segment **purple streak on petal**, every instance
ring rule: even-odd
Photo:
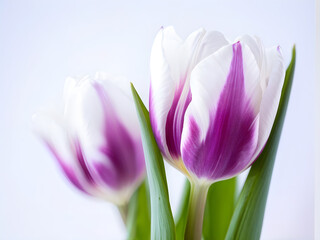
[[[155,115],[154,107],[154,103],[152,91],[152,86],[150,83],[149,96],[149,113],[151,126],[153,131],[154,135],[155,138],[159,148],[163,155],[167,155],[166,154],[164,150],[163,144],[160,133]]]
[[[115,170],[107,166],[103,163],[99,162],[95,162],[94,164],[93,162],[93,167],[94,167],[96,171],[104,182],[107,185],[111,188],[114,189],[118,189],[119,187],[119,180]]]
[[[256,147],[255,131],[257,131],[255,119],[256,119],[253,108],[250,103],[250,99],[246,95],[244,81],[242,51],[240,42],[233,45],[233,56],[228,77],[220,96],[217,106],[216,111],[210,113],[209,125],[207,133],[204,141],[200,142],[200,130],[195,120],[191,116],[189,120],[190,126],[190,131],[188,139],[183,148],[183,159],[185,164],[188,169],[199,177],[204,177],[213,180],[217,180],[227,178],[236,175],[246,168],[251,159]]]
[[[195,120],[192,116],[188,116],[190,117],[186,120],[189,121],[188,129],[188,136],[183,147],[182,148],[182,158],[187,168],[193,172],[200,177],[202,177],[196,173],[201,171],[197,168],[201,168],[201,166],[197,166],[197,161],[199,161],[199,154],[200,156],[202,149],[203,151],[203,144],[200,140],[200,130]],[[203,168],[205,167],[204,165]]]
[[[279,46],[277,46],[277,50],[281,55],[281,47]]]
[[[66,163],[58,153],[54,147],[49,142],[45,141],[46,144],[49,149],[56,159],[63,172],[70,182],[77,188],[81,191],[85,193],[90,195],[84,188],[81,184],[78,178],[75,173],[74,169]]]
[[[76,158],[79,165],[82,173],[86,181],[91,185],[95,185],[96,184],[90,172],[82,150],[82,148],[78,139],[75,139],[74,142],[76,154]]]
[[[166,124],[165,128],[166,134],[166,141],[168,148],[169,152],[173,159],[178,159],[181,154],[180,148],[181,142],[181,136],[182,132],[185,113],[188,106],[191,101],[191,93],[189,88],[189,90],[185,100],[181,98],[184,87],[185,80],[183,80],[176,90],[174,96],[172,104],[167,116]]]
[[[144,158],[140,151],[142,151],[142,147],[136,147],[142,145],[141,140],[135,139],[121,122],[112,106],[112,102],[109,100],[104,88],[97,83],[94,86],[100,98],[104,111],[105,122],[104,129],[104,133],[105,143],[100,149],[103,154],[110,160],[111,166],[102,165],[96,164],[95,167],[98,172],[107,185],[111,184],[110,187],[117,188],[132,184],[140,175],[143,170],[144,172]]]

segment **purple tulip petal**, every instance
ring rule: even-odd
[[[76,154],[76,159],[78,163],[81,170],[81,172],[87,183],[91,185],[95,185],[96,184],[88,168],[88,166],[82,150],[80,143],[78,139],[77,139],[75,140],[74,141],[75,148]]]
[[[119,188],[124,186],[130,184],[138,178],[144,170],[144,160],[141,140],[139,139],[135,139],[121,122],[117,115],[116,111],[113,108],[112,102],[109,100],[104,88],[97,83],[94,86],[100,98],[104,111],[105,123],[103,133],[104,131],[105,144],[100,149],[110,162],[111,166],[107,167],[103,164],[95,164],[95,168],[104,182],[114,188]]]
[[[63,158],[61,157],[53,146],[53,145],[48,142],[45,141],[46,144],[49,149],[56,159],[63,172],[70,182],[77,188],[81,191],[85,193],[90,195],[85,189],[80,182],[75,172],[73,167],[69,166]]]
[[[209,121],[209,126],[204,140],[200,141],[200,129],[193,116],[189,117],[189,136],[183,148],[183,160],[187,168],[199,178],[203,177],[213,181],[230,177],[239,173],[246,168],[252,157],[255,151],[257,139],[256,138],[257,125],[255,112],[250,102],[250,98],[246,95],[244,74],[243,69],[243,60],[241,44],[237,43],[233,45],[233,56],[228,76],[222,91],[220,95],[216,109],[210,112]]]
[[[174,159],[178,159],[181,154],[180,149],[181,140],[181,136],[183,127],[184,116],[187,108],[191,100],[191,93],[189,89],[188,92],[186,99],[183,99],[182,94],[183,89],[184,85],[184,81],[183,80],[183,84],[180,85],[175,93],[173,102],[167,116],[166,126],[165,131],[166,129],[166,140],[169,152]]]
[[[151,74],[151,83],[149,95],[149,108],[151,125],[157,142],[162,153],[168,161],[173,161],[179,159],[181,155],[180,149],[183,124],[185,112],[191,100],[191,95],[189,87],[189,80],[191,71],[197,63],[228,43],[222,34],[218,32],[207,32],[203,29],[200,29],[191,34],[187,39],[183,40],[177,35],[173,27],[169,27],[160,30],[155,39],[152,50],[150,62]]]
[[[120,184],[119,178],[116,171],[113,169],[109,167],[108,167],[103,163],[99,162],[95,162],[93,165],[94,168],[99,175],[100,177],[107,186],[113,189],[118,189]]]

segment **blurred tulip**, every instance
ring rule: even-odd
[[[197,221],[202,223],[203,211],[193,210],[197,207],[192,205],[204,205],[208,187],[215,182],[234,177],[249,167],[255,160],[265,145],[270,133],[276,115],[284,79],[284,70],[283,59],[279,47],[265,49],[259,39],[246,35],[238,38],[233,42],[229,42],[220,32],[207,32],[203,29],[194,32],[184,41],[177,35],[171,26],[160,30],[154,41],[150,58],[151,78],[149,105],[151,123],[155,137],[160,149],[167,161],[185,174],[192,183],[190,215],[198,216],[202,220],[196,219],[188,223],[189,227],[202,228]],[[200,235],[188,237],[197,239]],[[201,229],[196,229],[201,234]]]
[[[125,206],[136,189],[142,181],[145,175],[145,166],[142,145],[139,132],[139,127],[131,99],[120,88],[116,87],[117,82],[98,72],[93,80],[87,77],[81,79],[67,78],[64,91],[64,112],[60,114],[52,114],[39,113],[34,115],[34,124],[37,132],[54,156],[65,175],[75,187],[86,194],[112,202],[119,206]]]

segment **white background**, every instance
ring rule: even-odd
[[[10,240],[65,239],[125,239],[125,230],[115,208],[110,204],[84,196],[71,187],[58,168],[53,158],[31,131],[31,117],[34,112],[47,105],[60,101],[65,76],[93,74],[99,69],[115,75],[124,75],[134,83],[146,102],[149,83],[149,55],[154,36],[161,26],[174,25],[178,33],[183,37],[200,27],[222,31],[230,39],[245,33],[254,34],[260,37],[266,46],[281,45],[287,65],[289,63],[291,47],[296,43],[297,49],[297,59],[295,80],[277,157],[268,199],[261,239],[313,239],[314,195],[314,101],[315,95],[314,84],[315,72],[314,68],[315,18],[313,1],[272,0],[264,1],[177,1],[72,1],[2,1],[0,3],[0,107],[1,111],[0,126],[0,239]],[[173,211],[177,208],[183,181],[182,176],[169,167],[168,178]]]

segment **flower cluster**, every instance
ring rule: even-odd
[[[239,37],[233,41],[228,41],[222,33],[200,29],[194,32],[184,40],[177,35],[173,27],[160,28],[155,38],[151,52],[150,65],[151,80],[149,92],[149,114],[150,118],[149,131],[159,156],[163,156],[167,162],[183,173],[191,183],[191,187],[185,235],[185,239],[201,239],[203,215],[208,189],[213,183],[235,177],[253,164],[263,150],[270,135],[277,113],[285,76],[283,58],[279,47],[265,48],[259,38],[246,35]],[[40,112],[33,117],[37,132],[57,161],[67,179],[83,193],[112,202],[121,210],[126,209],[133,194],[144,180],[146,172],[144,152],[149,144],[144,142],[143,146],[133,102],[120,83],[119,79],[111,78],[102,73],[97,73],[95,77],[67,78],[64,91],[64,111],[53,113]],[[160,185],[166,183],[165,179],[159,184],[154,184],[156,171],[147,163],[148,178],[159,192]],[[160,202],[161,198],[157,195],[155,199],[159,200],[159,208],[163,207]],[[131,211],[137,215],[140,211]]]

